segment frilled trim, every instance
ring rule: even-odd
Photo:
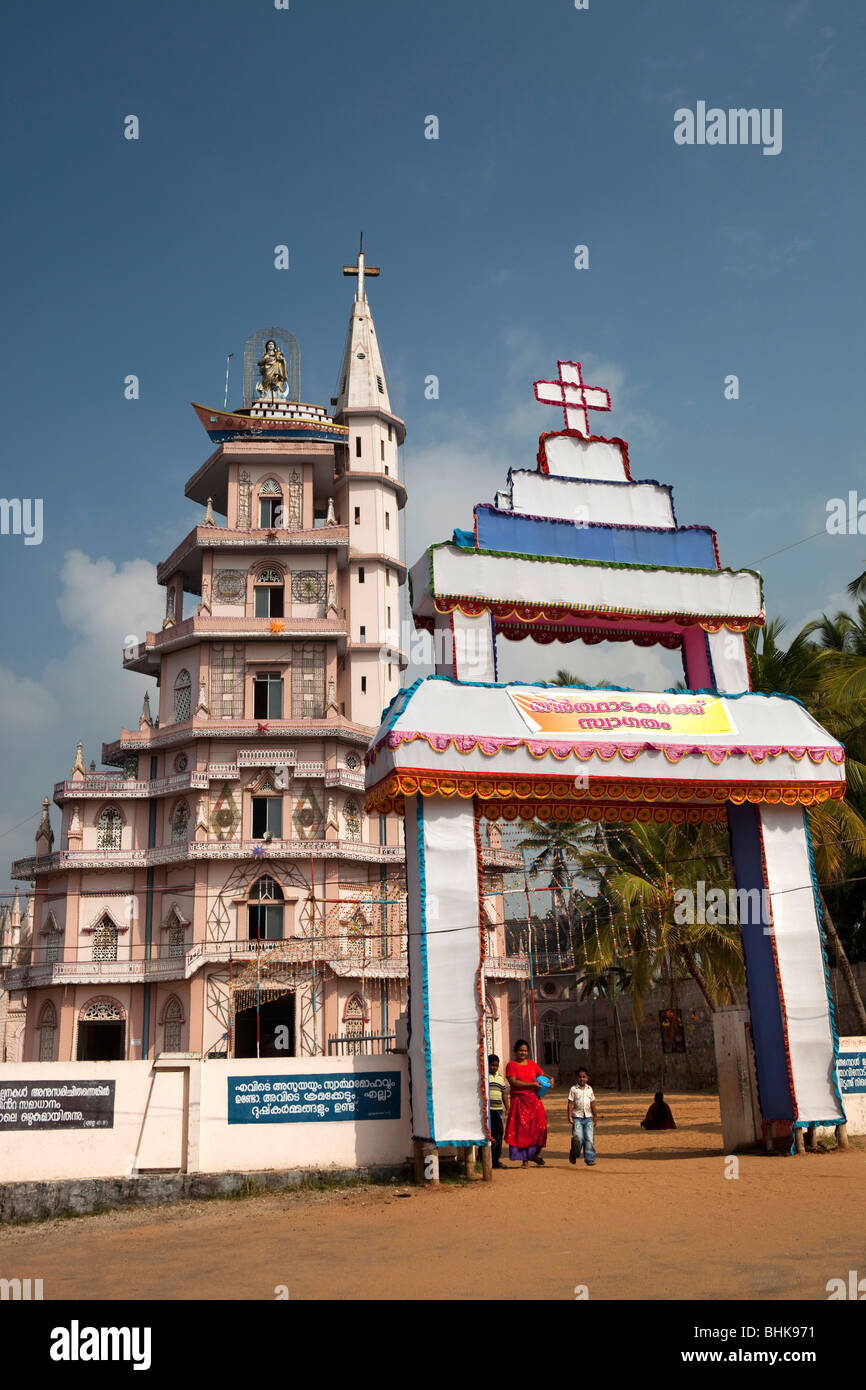
[[[638,620],[659,625],[674,624],[681,628],[700,626],[706,631],[715,633],[726,629],[736,633],[743,633],[753,626],[763,626],[765,619],[763,611],[756,615],[730,615],[659,612],[637,608],[620,609],[581,605],[573,601],[561,604],[535,604],[510,600],[500,602],[470,596],[438,594],[432,599],[437,613],[449,614],[457,610],[472,618],[488,611],[496,623],[554,623],[566,628],[568,618],[575,614],[580,620],[591,619],[612,623]],[[415,615],[415,625],[433,631],[433,617]],[[698,573],[718,574],[723,571],[694,571]]]
[[[616,759],[631,762],[644,752],[661,752],[669,764],[676,765],[686,756],[702,756],[714,766],[720,766],[731,756],[747,756],[756,765],[785,755],[800,763],[805,757],[816,766],[827,760],[836,765],[844,764],[844,751],[840,746],[746,745],[722,746],[707,744],[669,743],[649,740],[614,743],[608,740],[572,742],[543,739],[443,734],[398,730],[391,728],[367,755],[368,765],[373,763],[379,750],[386,747],[392,750],[416,741],[425,741],[434,752],[443,753],[453,750],[464,755],[479,751],[486,757],[494,757],[504,750],[525,748],[535,760],[550,756],[561,762],[573,757],[584,763],[595,756],[606,763]]]
[[[562,808],[566,813],[556,819],[570,820],[583,818],[588,806],[614,802],[613,810],[632,809],[628,819],[654,820],[654,810],[683,812],[682,820],[688,820],[688,813],[714,807],[724,811],[724,804],[763,803],[774,805],[812,805],[844,797],[844,784],[810,783],[715,782],[651,779],[626,780],[595,776],[587,787],[582,779],[574,780],[480,774],[455,775],[432,769],[412,771],[395,770],[369,791],[365,802],[367,813],[401,812],[403,798],[411,796],[477,799],[484,805],[502,804],[498,814],[511,819],[505,808],[523,803],[548,803]],[[605,819],[623,819],[618,813],[609,817],[604,809]],[[678,819],[664,814],[663,819]]]

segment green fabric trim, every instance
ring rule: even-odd
[[[451,542],[440,542],[429,547],[430,561],[431,595],[436,596],[433,572],[433,552],[441,548],[450,548],[460,555],[485,555],[508,559],[522,559],[538,563],[572,565],[604,569],[618,569],[634,571],[684,573],[691,573],[704,575],[737,574],[750,574],[758,579],[762,610],[764,605],[763,580],[760,572],[749,569],[735,571],[728,567],[721,569],[710,569],[691,567],[657,566],[642,564],[630,564],[623,562],[593,561],[569,557],[553,557],[534,554],[477,549],[471,551],[462,549]],[[526,602],[522,599],[514,601]]]

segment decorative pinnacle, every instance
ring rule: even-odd
[[[37,830],[35,838],[37,841],[42,838],[46,838],[51,845],[54,838],[50,821],[49,806],[49,797],[43,797],[41,818]]]
[[[213,499],[209,496],[207,499],[206,512],[203,520],[202,525],[207,526],[216,526],[216,522],[213,510]]]
[[[77,744],[75,760],[71,771],[73,776],[77,773],[85,774],[85,768],[83,756],[83,744],[80,740]]]
[[[153,720],[151,715],[149,699],[149,692],[145,691],[142,709],[139,721],[140,728],[146,726],[153,727]]]

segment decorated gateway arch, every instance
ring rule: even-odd
[[[429,548],[410,572],[414,623],[435,633],[438,669],[392,699],[367,753],[367,809],[405,817],[410,978],[409,1045],[413,1138],[436,1147],[488,1144],[483,1014],[484,926],[480,826],[484,819],[727,822],[738,891],[759,1104],[765,1132],[845,1123],[835,1071],[836,1041],[805,808],[845,792],[844,749],[794,699],[751,693],[744,632],[764,622],[761,580],[756,572],[722,569],[712,529],[677,524],[670,486],[632,478],[626,442],[589,434],[587,410],[611,408],[607,391],[583,384],[580,363],[560,362],[558,380],[536,383],[536,397],[565,409],[565,429],[541,436],[535,469],[511,470],[494,503],[475,506],[473,527]],[[681,649],[687,692],[635,692],[497,683],[497,638],[556,642],[622,640]]]

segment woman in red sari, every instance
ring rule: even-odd
[[[510,1106],[505,1132],[505,1139],[509,1146],[509,1159],[514,1162],[519,1161],[525,1169],[530,1161],[539,1166],[547,1166],[540,1155],[547,1142],[547,1116],[539,1095],[538,1078],[545,1075],[529,1055],[529,1045],[522,1039],[515,1042],[514,1058],[506,1067],[506,1077],[510,1090]]]

